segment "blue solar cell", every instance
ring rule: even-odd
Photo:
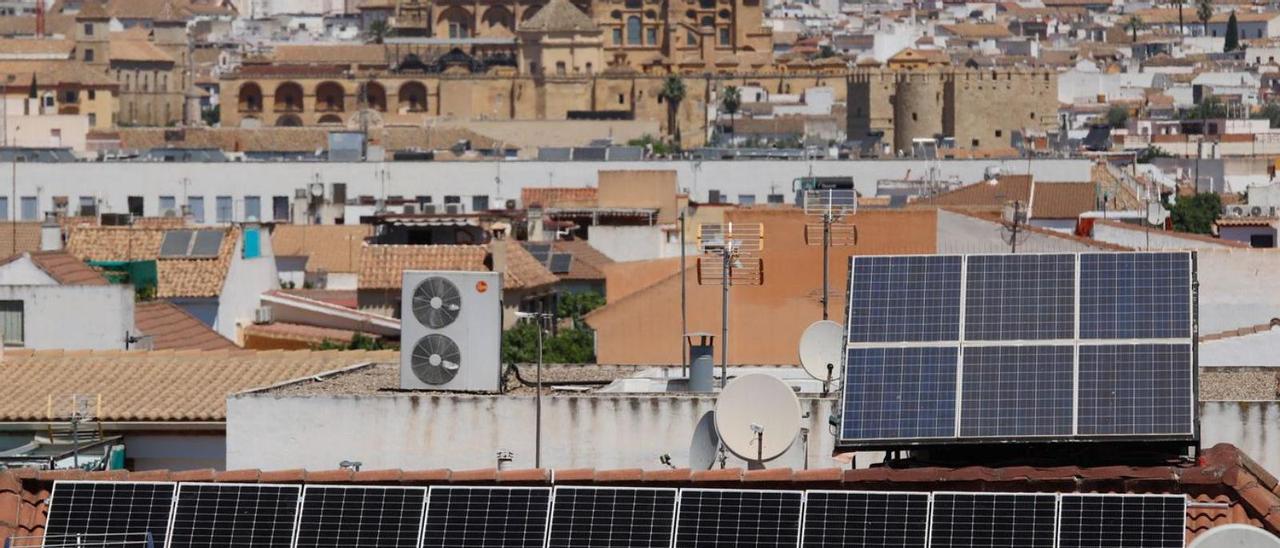
[[[1031,254],[1027,255],[1002,255],[970,256],[967,261],[964,339],[985,341],[1017,340],[1070,339],[1074,337],[1075,276],[1075,254]]]
[[[1055,494],[935,493],[932,511],[931,548],[1052,548],[1054,544],[1057,503]]]
[[[955,436],[955,391],[958,351],[957,347],[909,347],[905,348],[865,348],[849,350],[845,381],[843,439],[949,438]]]
[[[1052,346],[965,347],[964,354],[961,413],[961,436],[986,437],[1009,436],[1059,436],[1072,434],[1073,404],[1073,346]]]
[[[857,257],[852,260],[849,318],[850,342],[882,342],[895,341],[914,342],[959,340],[959,330],[962,256],[897,256],[893,257]]]
[[[1103,254],[1082,254],[1080,265],[1080,339],[1185,338],[1191,336],[1191,261],[1189,253],[1107,253]]]
[[[1186,524],[1186,498],[1182,495],[1151,495],[1065,494],[1061,496],[1060,510],[1059,548],[1180,548],[1185,546]]]
[[[1192,360],[1190,344],[1131,344],[1123,345],[1079,346],[1079,406],[1078,430],[1081,435],[1170,434],[1193,434],[1192,407]]]

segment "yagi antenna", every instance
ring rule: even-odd
[[[817,220],[817,223],[805,223],[805,240],[808,245],[822,245],[822,319],[826,321],[829,317],[829,272],[830,246],[852,246],[857,244],[857,225],[843,223],[847,218],[853,216],[857,209],[857,192],[853,189],[818,189],[805,191],[803,195],[803,205],[806,215]]]
[[[764,245],[763,225],[759,223],[717,223],[699,225],[698,244],[702,254],[697,261],[699,285],[719,284],[722,288],[721,379],[721,387],[727,382],[728,324],[729,288],[734,285],[763,285],[764,265],[761,255]]]

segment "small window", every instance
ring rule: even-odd
[[[617,95],[617,100],[619,105],[625,104],[625,95],[621,93]]]
[[[697,43],[697,37],[696,33],[692,30],[687,30],[686,39],[686,43],[691,46],[696,45]]]
[[[63,102],[71,104],[77,102],[77,92],[73,90],[68,90],[64,92]]]
[[[187,206],[194,222],[203,224],[205,221],[205,211],[203,197],[201,196],[190,196],[187,201]]]
[[[55,99],[53,94],[46,94],[43,99],[44,106],[50,108],[55,107]]]
[[[612,43],[615,45],[622,45],[623,41],[622,35],[623,36],[621,28],[613,28],[612,31]]]
[[[21,220],[30,221],[38,220],[38,201],[36,196],[25,196],[21,198]]]
[[[912,112],[911,117],[912,117],[912,121],[916,121],[918,120],[918,116],[916,112]]]
[[[127,204],[130,215],[137,217],[141,217],[144,216],[144,198],[141,196],[127,196]]]
[[[79,196],[79,216],[97,216],[96,200],[94,196]]]
[[[471,208],[473,212],[489,211],[489,197],[486,195],[478,195],[472,197],[472,206]]]
[[[273,218],[277,221],[288,221],[290,216],[290,211],[289,200],[287,196],[275,196],[272,198]]]
[[[257,221],[262,219],[261,212],[261,198],[258,196],[246,196],[244,199],[244,220],[248,221],[250,220]]]
[[[768,194],[767,197],[767,204],[783,204],[785,199],[783,194]]]
[[[216,221],[219,223],[228,223],[232,221],[233,213],[233,202],[231,196],[216,196]]]
[[[0,221],[6,221],[10,220],[10,209],[9,196],[0,196]]]
[[[723,46],[729,45],[730,41],[730,33],[728,27],[721,27],[719,30],[719,44]]]
[[[93,49],[85,49],[83,56],[83,60],[86,62],[91,62],[95,60],[95,53]]]
[[[159,196],[159,214],[162,216],[176,216],[178,212],[177,213],[177,208],[175,196]]]
[[[89,36],[94,36],[94,27],[92,23],[85,23],[83,26],[84,35]]]
[[[566,73],[566,64],[562,61],[558,61],[556,64],[556,74],[563,77]]]
[[[997,129],[994,133],[995,133],[995,137],[999,138],[1002,137],[1002,130]]]
[[[753,194],[738,194],[738,204],[746,206],[754,205],[756,201],[756,196]]]
[[[641,45],[641,19],[637,16],[632,16],[627,19],[627,45]]]
[[[658,45],[657,33],[657,29],[652,27],[646,29],[646,43],[650,45]]]
[[[0,327],[3,331],[3,345],[20,347],[24,345],[24,302],[19,300],[0,301]]]
[[[713,189],[708,191],[708,201],[713,204],[722,203],[722,198],[721,194],[719,190]]]
[[[971,144],[971,146],[975,148],[979,147],[980,143],[981,142],[977,139],[972,139]]]

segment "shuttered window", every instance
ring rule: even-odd
[[[3,329],[3,342],[5,346],[24,346],[24,301],[0,301],[0,329]]]

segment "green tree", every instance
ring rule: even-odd
[[[1251,116],[1256,119],[1265,119],[1269,120],[1269,124],[1272,129],[1280,128],[1280,104],[1273,102],[1269,102],[1258,111]]]
[[[1197,18],[1201,21],[1205,37],[1209,35],[1208,24],[1214,13],[1213,6],[1213,0],[1197,0]]]
[[[543,363],[590,363],[594,361],[594,333],[587,328],[561,329],[556,335],[543,332]],[[502,358],[505,363],[520,364],[537,363],[537,348],[538,326],[532,322],[521,322],[504,332],[502,343]]]
[[[219,125],[220,120],[220,105],[214,105],[213,107],[202,111],[201,113],[201,117],[205,124],[211,127]]]
[[[571,319],[575,328],[583,327],[582,317],[605,304],[605,298],[594,291],[584,291],[586,292],[561,294],[558,299],[557,317]]]
[[[736,86],[729,85],[724,89],[721,104],[721,110],[730,115],[731,129],[732,134],[736,142],[736,114],[739,110],[741,106],[741,90]]]
[[[389,31],[389,26],[386,20],[378,19],[371,22],[369,26],[366,30],[367,39],[374,44],[382,44]]]
[[[1238,21],[1234,9],[1229,18],[1226,30],[1224,44],[1224,52],[1231,52],[1240,49]]]
[[[1226,117],[1227,113],[1225,105],[1219,97],[1212,95],[1207,95],[1201,99],[1200,103],[1187,112],[1187,117],[1191,119],[1202,119],[1221,118]]]
[[[675,148],[679,150],[681,141],[678,120],[679,106],[686,97],[687,91],[684,81],[677,75],[673,74],[666,77],[658,96],[665,101],[667,106],[668,126]]]
[[[1175,230],[1192,233],[1203,234],[1210,234],[1221,210],[1221,202],[1219,197],[1216,193],[1207,192],[1188,197],[1178,198],[1176,203],[1170,210]]]
[[[659,139],[655,138],[651,135],[646,134],[637,139],[632,139],[627,142],[628,146],[643,147],[647,149],[654,155],[665,155],[671,152],[670,147]]]
[[[1132,14],[1126,21],[1124,27],[1127,30],[1131,32],[1132,42],[1136,44],[1138,32],[1144,28],[1145,24],[1141,18],[1136,14]]]
[[[1111,127],[1116,129],[1125,127],[1129,118],[1129,112],[1127,108],[1119,105],[1113,105],[1108,110],[1106,114],[1106,123]]]
[[[1148,164],[1157,158],[1171,158],[1174,156],[1164,149],[1150,145],[1138,153],[1137,162],[1141,164]]]
[[[355,333],[350,341],[346,342],[327,340],[312,347],[317,350],[375,350],[394,349],[395,346],[359,333]]]

